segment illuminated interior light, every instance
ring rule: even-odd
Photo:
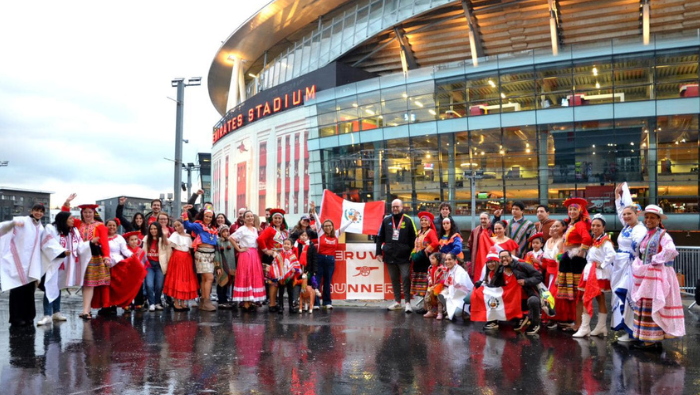
[[[375,112],[369,109],[365,109],[365,112],[370,115],[374,116],[375,114]]]
[[[420,102],[418,101],[413,102],[418,106],[422,108],[423,106],[424,105]]]
[[[490,79],[489,78],[488,83],[490,86],[495,88],[496,86],[494,82]]]
[[[596,67],[593,67],[592,72],[594,76],[598,76],[598,71]]]
[[[502,99],[505,99],[506,97],[506,96],[502,91],[501,94],[500,93]]]
[[[429,112],[431,115],[436,115],[436,112],[434,110],[430,109]]]

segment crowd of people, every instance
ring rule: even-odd
[[[387,267],[395,300],[387,309],[422,313],[427,319],[454,320],[458,317],[484,323],[484,330],[496,330],[507,321],[514,322],[516,330],[533,335],[545,328],[571,332],[573,337],[607,336],[609,329],[620,332],[619,342],[635,342],[636,347],[657,350],[664,338],[684,336],[685,328],[679,286],[672,264],[678,252],[661,222],[666,218],[661,208],[651,204],[642,211],[633,201],[625,183],[615,189],[617,213],[624,226],[617,239],[617,250],[607,231],[604,215],[589,216],[585,199],[573,197],[563,202],[569,213],[565,220],[551,220],[547,205],[538,206],[536,224],[524,217],[524,204],[513,202],[510,219],[505,220],[502,210],[480,213],[478,226],[464,240],[448,203],[441,204],[438,216],[426,211],[418,212],[418,227],[399,199],[391,201],[391,214],[383,218],[376,240],[376,255]],[[266,209],[264,222],[252,211],[241,208],[232,224],[224,213],[215,214],[211,202],[202,202],[199,210],[194,208],[203,191],[196,192],[176,219],[161,211],[162,202],[153,200],[150,213],[136,213],[130,220],[122,216],[127,198],[120,198],[116,218],[100,219],[94,204],[79,204],[80,219],[69,214],[75,194],[68,197],[54,222],[45,228],[39,223],[46,209],[37,203],[29,215],[0,223],[2,256],[0,282],[3,291],[10,290],[10,322],[14,325],[32,325],[35,317],[34,292],[37,285],[44,291],[44,314],[37,326],[67,319],[60,311],[61,289],[82,287],[83,308],[79,318],[91,320],[95,309],[106,315],[142,310],[155,311],[171,308],[177,312],[189,310],[194,299],[200,312],[231,308],[253,313],[267,304],[267,312],[283,314],[285,291],[289,313],[310,313],[319,308],[332,309],[331,288],[340,236],[352,220],[339,229],[331,220],[320,221],[314,203],[293,228],[288,226],[283,209]],[[611,306],[607,306],[605,293],[611,293]],[[590,320],[597,315],[594,328]]]

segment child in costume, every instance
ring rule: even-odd
[[[433,318],[437,317],[442,319],[444,306],[442,306],[437,297],[442,291],[447,272],[444,266],[441,265],[443,254],[439,252],[436,252],[431,254],[429,258],[431,265],[428,270],[428,286],[424,302],[424,305],[427,312],[424,316],[426,318]],[[439,311],[436,316],[435,310]]]
[[[295,277],[301,274],[301,268],[296,253],[292,247],[292,241],[289,239],[284,239],[282,251],[275,253],[273,262],[270,269],[270,273],[273,283],[276,283],[279,290],[278,298],[281,302],[285,290],[287,291],[290,313],[295,313],[294,304],[294,291]],[[278,313],[282,313],[282,309],[279,309]]]
[[[299,236],[295,244],[296,249],[300,265],[302,269],[302,273],[296,281],[296,285],[300,285],[299,300],[299,313],[304,312],[304,304],[308,303],[307,312],[312,313],[314,307],[315,293],[314,289],[318,287],[315,280],[316,264],[316,258],[315,260],[316,250],[315,245],[310,241],[309,232],[305,230]]]
[[[145,251],[141,248],[142,242],[142,235],[140,231],[133,231],[123,234],[123,236],[127,243],[127,248],[132,252],[132,256],[135,256],[139,263],[145,268],[148,263]],[[144,301],[143,290],[143,279],[141,285],[134,299],[130,305],[123,308],[125,313],[130,313],[132,309],[141,309]]]
[[[232,278],[235,274],[236,267],[235,250],[230,239],[230,228],[226,225],[221,225],[219,229],[219,237],[217,243],[217,249],[215,259],[215,270],[217,285],[217,294],[218,308],[223,309],[229,309],[236,308],[236,304],[230,304],[227,302],[228,298],[228,290],[233,282]]]
[[[536,270],[541,271],[542,267],[541,261],[544,251],[543,252],[544,239],[542,233],[536,233],[528,239],[528,241],[530,248],[525,257],[525,262],[533,265]]]

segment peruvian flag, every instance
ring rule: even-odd
[[[503,287],[492,287],[482,286],[472,292],[471,307],[471,320],[483,322],[494,321],[508,321],[512,319],[519,318],[523,315],[521,305],[521,288],[514,280]]]
[[[378,234],[381,223],[384,217],[385,205],[383,201],[375,202],[358,203],[345,200],[328,190],[324,190],[323,198],[320,211],[319,217],[322,222],[328,219],[333,222],[335,229],[340,229],[348,223],[352,223],[345,230],[345,232],[352,233],[372,235]]]

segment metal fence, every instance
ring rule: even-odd
[[[678,253],[679,251],[679,255],[675,260],[674,265],[677,275],[680,287],[682,293],[690,295],[695,295],[696,290],[695,286],[698,279],[700,279],[700,247],[686,247],[676,246]]]

